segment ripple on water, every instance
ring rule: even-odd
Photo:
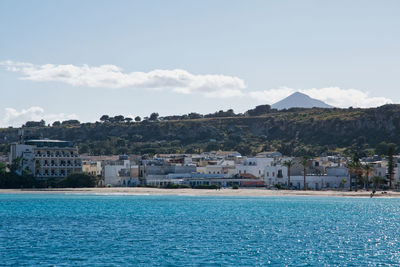
[[[400,262],[399,225],[400,199],[371,199],[304,197],[251,198],[241,197],[128,196],[108,195],[28,195],[0,195],[0,255],[4,265],[105,265],[109,264],[142,266],[155,265],[208,266],[212,265],[223,266],[302,265],[393,265]]]

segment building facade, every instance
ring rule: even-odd
[[[22,143],[15,143],[11,144],[9,161],[11,166],[13,163],[18,165],[17,171],[20,175],[23,171],[27,171],[34,175],[35,178],[41,178],[45,179],[52,178],[63,178],[73,173],[82,172],[82,165],[80,157],[79,158],[78,148],[74,146],[72,142],[64,141],[43,139],[45,140],[29,140]]]

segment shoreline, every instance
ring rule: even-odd
[[[336,197],[355,197],[370,198],[371,191],[359,190],[358,192],[352,191],[336,191],[332,190],[326,191],[314,191],[292,190],[271,190],[260,188],[236,189],[223,189],[219,190],[205,189],[171,189],[151,188],[135,187],[131,188],[123,187],[115,187],[113,188],[65,188],[43,189],[0,189],[0,194],[72,194],[105,195],[144,195],[165,196],[169,195],[182,196],[222,196],[263,197],[295,196]],[[374,198],[400,198],[400,192],[394,191],[377,191],[374,196]],[[382,192],[388,192],[383,195]]]

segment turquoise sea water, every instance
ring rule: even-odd
[[[320,266],[325,265],[400,265],[400,199],[323,198],[311,197],[273,197],[255,198],[221,197],[139,196],[59,195],[20,195],[0,194],[0,265],[39,265],[44,266],[85,265],[108,266],[115,265],[128,266],[219,266],[306,265]]]

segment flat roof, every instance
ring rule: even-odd
[[[71,142],[69,141],[56,140],[46,139],[35,139],[31,140],[24,141],[27,142]]]
[[[68,141],[54,140],[46,139],[42,139],[44,140],[28,140],[24,142],[27,145],[33,145],[39,147],[73,147],[73,142]]]

